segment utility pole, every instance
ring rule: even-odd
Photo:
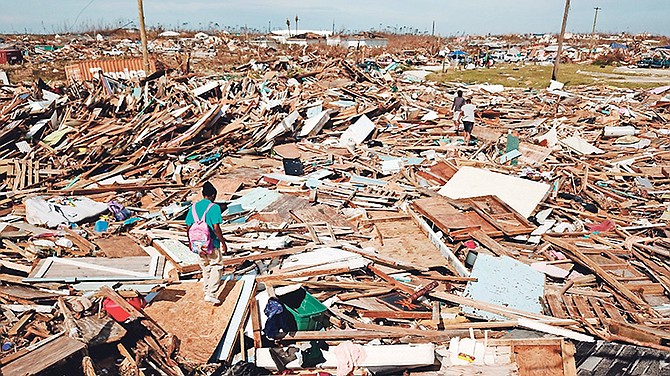
[[[592,47],[590,51],[589,55],[592,53],[595,48],[595,35],[597,22],[597,18],[600,10],[602,10],[602,8],[598,7],[596,7],[594,8],[595,12],[592,30],[591,36],[592,40]]]
[[[295,17],[295,21],[296,35],[298,35],[298,23],[299,19],[297,14]]]
[[[435,22],[433,19],[432,24],[432,35],[434,38],[435,34]]]
[[[597,21],[598,14],[601,9],[603,8],[597,7],[594,8],[595,12],[593,26],[592,31],[592,35],[595,34]]]
[[[269,20],[268,23],[268,34],[272,33],[271,32],[271,20]]]
[[[561,30],[558,39],[558,47],[552,74],[552,80],[558,81],[558,70],[560,62],[562,51],[565,31],[567,23],[568,16],[570,5],[570,0],[566,0]]]
[[[138,0],[138,11],[141,41],[143,60],[144,69],[148,77],[151,74],[150,69],[149,56],[148,54],[147,39],[143,7],[143,0]]]

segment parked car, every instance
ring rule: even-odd
[[[652,59],[650,58],[643,58],[643,59],[639,61],[636,63],[637,67],[642,68],[648,68],[650,67],[652,63]]]
[[[655,58],[657,59],[653,59],[650,65],[651,68],[659,69],[663,68],[663,64],[664,60],[660,58]]]

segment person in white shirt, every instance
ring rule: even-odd
[[[470,142],[472,130],[473,130],[475,121],[475,115],[476,105],[472,104],[470,99],[466,99],[466,104],[461,108],[462,114],[462,120],[464,128],[465,133],[464,140],[467,147]]]

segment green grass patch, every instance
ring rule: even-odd
[[[429,75],[426,79],[438,82],[460,82],[468,84],[499,84],[509,87],[540,89],[549,87],[553,66],[501,64],[490,69],[484,68],[457,71],[452,68],[445,73],[436,73]],[[602,86],[611,86],[634,89],[651,88],[662,86],[660,82],[642,82],[640,75],[630,75],[614,72],[615,67],[609,66],[602,67],[592,65],[562,64],[559,68],[559,80],[569,86],[591,85]],[[614,76],[593,76],[580,72],[592,72],[597,74]]]

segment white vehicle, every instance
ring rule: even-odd
[[[108,51],[103,51],[103,55],[110,56],[119,56],[124,54],[124,52],[117,49],[113,49]]]

